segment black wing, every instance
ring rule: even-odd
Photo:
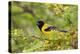
[[[44,30],[47,31],[55,30],[57,28],[54,26],[49,26],[49,27]]]
[[[64,30],[60,30],[56,27],[54,26],[50,26],[46,28],[45,31],[57,30],[57,31],[64,32],[65,33],[69,31]]]

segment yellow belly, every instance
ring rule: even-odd
[[[42,31],[45,36],[50,39],[51,39],[51,35],[53,32],[53,30],[49,31],[45,31],[45,29],[49,27],[51,25],[46,24],[42,27]]]

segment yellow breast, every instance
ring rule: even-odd
[[[50,36],[53,31],[52,30],[50,31],[46,31],[44,30],[50,26],[51,25],[45,24],[44,25],[42,28],[42,31],[45,35]]]

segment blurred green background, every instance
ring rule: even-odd
[[[27,2],[12,1],[11,4],[11,48],[12,52],[28,52],[41,51],[60,50],[76,49],[78,48],[78,33],[77,35],[78,31],[78,7],[77,5],[61,4],[57,4],[43,3]],[[54,32],[54,35],[50,38],[53,38],[53,40],[45,40],[45,36],[39,29],[37,25],[36,25],[38,20],[42,20],[49,24],[53,25],[54,26],[58,27],[58,29],[67,30],[68,32],[66,33]]]

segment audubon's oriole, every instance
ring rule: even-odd
[[[66,33],[68,31],[62,30],[57,29],[57,27],[47,24],[43,21],[39,20],[37,23],[37,25],[42,33],[43,33],[48,36],[52,35],[50,34],[54,32],[52,31],[57,31]]]

